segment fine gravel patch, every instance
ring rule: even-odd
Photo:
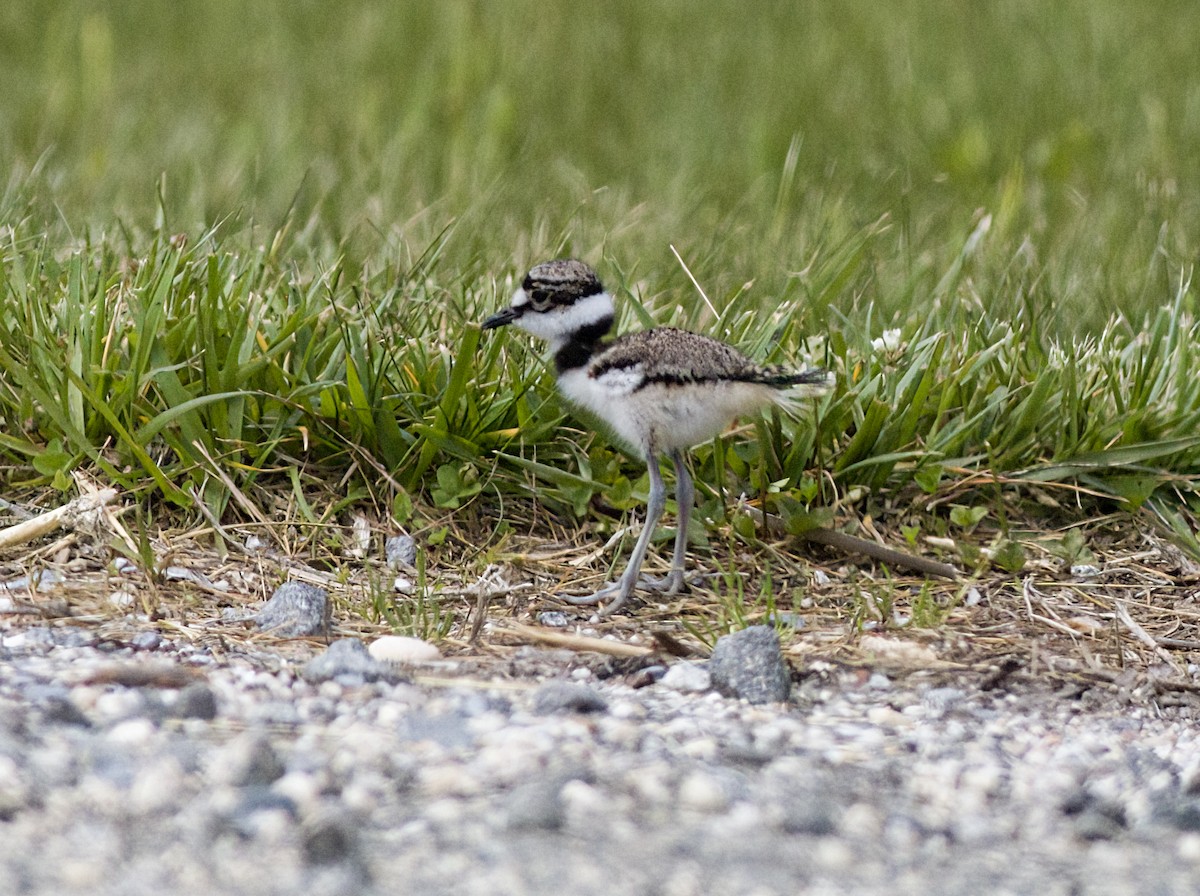
[[[518,648],[506,664],[444,659],[437,667],[382,668],[354,641],[288,646],[292,656],[246,646],[220,653],[164,633],[115,646],[70,626],[6,631],[0,661],[0,893],[111,894],[571,893],[575,894],[846,893],[1195,893],[1200,882],[1200,734],[1191,702],[1165,707],[1131,693],[1057,695],[1026,681],[1020,691],[825,666],[794,681],[789,702],[755,704],[698,687],[697,663],[687,666],[688,687],[629,669],[605,678],[577,652]]]

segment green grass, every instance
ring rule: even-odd
[[[669,322],[719,333],[766,361],[816,360],[837,370],[840,386],[801,423],[772,416],[744,437],[698,449],[705,517],[723,519],[726,492],[768,495],[799,530],[833,507],[895,495],[1061,495],[1064,514],[1082,487],[1129,509],[1147,508],[1192,549],[1200,460],[1196,295],[1190,280],[1200,235],[1200,96],[1190,78],[1200,9],[1183,2],[818,3],[762,4],[751,15],[722,2],[350,4],[81,2],[12,2],[0,9],[0,159],[7,161],[0,201],[0,484],[69,487],[69,472],[83,466],[135,493],[154,513],[247,518],[280,496],[312,523],[360,503],[401,520],[493,520],[509,499],[534,497],[561,520],[584,518],[597,497],[622,511],[644,499],[645,476],[606,443],[574,428],[530,346],[471,326],[502,302],[526,266],[563,253],[586,257],[623,296],[624,326]],[[712,309],[697,295],[671,246],[706,290]]]

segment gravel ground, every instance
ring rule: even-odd
[[[0,668],[0,892],[73,894],[354,893],[578,894],[969,893],[1196,893],[1200,887],[1200,737],[1194,704],[1158,707],[1133,695],[1041,693],[1027,681],[1019,692],[829,668],[808,670],[786,703],[755,705],[707,691],[704,671],[692,665],[621,670],[615,660],[588,663],[577,653],[521,647],[502,663],[452,659],[402,672],[371,659],[357,642],[346,641],[312,665],[323,648],[300,641],[291,655],[239,646],[223,654],[147,630],[126,642],[101,642],[81,628],[38,626],[3,629]]]

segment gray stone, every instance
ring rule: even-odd
[[[335,679],[348,684],[398,679],[397,673],[391,666],[372,657],[364,643],[358,638],[344,638],[332,642],[326,650],[306,663],[301,672],[303,678],[313,684]]]
[[[1190,832],[1200,832],[1200,800],[1192,798],[1183,798],[1172,801],[1167,801],[1165,805],[1158,807],[1155,814],[1158,819],[1181,831]]]
[[[170,707],[169,715],[173,718],[211,720],[216,717],[218,710],[215,693],[205,682],[195,682],[182,689],[178,694],[174,702]]]
[[[231,831],[244,840],[254,840],[270,825],[268,820],[273,817],[286,819],[288,824],[294,824],[298,817],[298,809],[292,799],[260,784],[252,784],[240,789],[236,803],[218,821],[219,827]]]
[[[756,704],[787,701],[791,689],[790,670],[783,658],[777,633],[772,627],[759,625],[719,638],[707,667],[714,688],[724,696],[740,698]]]
[[[608,706],[607,701],[594,689],[584,685],[560,681],[550,681],[538,688],[533,697],[533,711],[539,715],[547,715],[555,713],[595,713],[607,711]]]
[[[388,538],[385,543],[385,554],[388,565],[394,569],[401,568],[412,568],[416,566],[417,553],[415,540],[410,535],[401,535]]]
[[[795,612],[785,611],[778,611],[768,617],[767,621],[773,625],[777,625],[787,627],[798,630],[806,627],[807,623],[804,616]]]
[[[249,734],[229,745],[223,760],[227,764],[226,777],[231,784],[240,787],[265,787],[282,777],[285,772],[284,764],[268,739],[263,735]]]
[[[327,629],[328,596],[324,589],[303,582],[286,582],[277,588],[272,596],[253,618],[258,628],[281,637],[302,637],[319,634]]]
[[[511,830],[536,830],[557,831],[564,825],[566,814],[561,792],[564,781],[558,775],[548,778],[540,778],[521,783],[510,793],[505,805],[505,823]]]
[[[374,893],[371,871],[359,833],[359,827],[348,813],[336,810],[326,810],[305,821],[301,828],[301,854],[312,875],[304,891],[312,896],[323,894]]]
[[[321,814],[305,823],[302,833],[303,854],[306,862],[313,865],[326,865],[357,859],[360,853],[357,832],[349,819],[340,813],[329,812]]]
[[[91,726],[91,720],[67,697],[53,696],[46,699],[42,704],[43,718],[49,722],[84,727]]]
[[[160,633],[156,631],[142,631],[133,636],[130,642],[130,646],[137,650],[147,651],[157,649],[162,643],[162,637]]]
[[[826,836],[835,833],[837,829],[836,817],[837,813],[836,807],[826,798],[814,796],[789,801],[785,804],[781,826],[786,833],[819,836]]]

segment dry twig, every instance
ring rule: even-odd
[[[64,505],[8,527],[0,531],[0,550],[29,542],[61,527],[74,526],[89,518],[107,504],[114,500],[118,493],[115,488],[108,488],[90,493],[86,493]]]

